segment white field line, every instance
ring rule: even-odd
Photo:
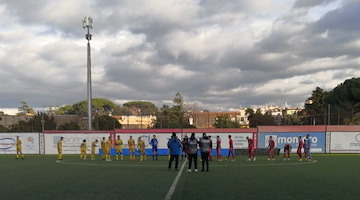
[[[232,165],[210,165],[213,167],[249,167],[266,166],[282,166],[297,165],[301,165],[312,164],[317,163],[317,160],[314,160],[310,162],[306,161],[302,162],[289,162],[285,161],[282,163],[260,163],[258,164],[253,161],[247,161],[250,163],[250,162],[253,164],[248,164]],[[268,161],[271,162],[273,161]]]
[[[172,195],[174,192],[178,182],[181,176],[187,160],[185,160],[182,165],[179,172],[178,173],[168,192],[165,198],[165,200],[170,200]]]
[[[275,166],[279,166],[300,165],[304,165],[317,163],[317,160],[315,160],[311,162],[306,161],[302,162],[289,162],[285,161],[281,163],[269,163],[273,161],[269,161],[268,163],[258,163],[251,161],[248,162],[243,164],[237,164],[229,165],[223,164],[225,165],[216,164],[212,164],[211,167],[248,167]],[[59,164],[72,165],[93,166],[97,166],[118,167],[164,167],[163,165],[159,165],[143,164],[139,165],[133,164],[127,165],[129,164],[117,164],[113,162],[109,162],[99,163],[92,163],[84,161],[82,162],[74,162],[62,161],[58,160],[55,162]],[[184,165],[185,161],[183,164]]]
[[[70,165],[74,165],[91,166],[99,166],[116,167],[165,167],[161,165],[139,165],[133,164],[129,165],[125,164],[119,164],[106,162],[106,164],[104,160],[104,163],[87,163],[86,161],[82,163],[80,162],[70,162],[57,160],[56,162],[60,164]]]

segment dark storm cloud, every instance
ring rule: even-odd
[[[225,1],[165,1],[161,2],[153,0],[141,1],[42,1],[0,1],[0,12],[5,19],[0,25],[5,27],[0,33],[0,64],[0,75],[4,77],[6,98],[1,98],[0,107],[16,107],[20,98],[35,106],[71,104],[86,98],[86,42],[81,23],[82,17],[91,15],[94,19],[92,46],[93,96],[107,98],[117,102],[132,100],[148,100],[161,105],[172,101],[176,92],[180,92],[186,101],[198,102],[208,110],[233,108],[270,103],[282,105],[287,101],[291,105],[301,105],[315,87],[331,88],[356,73],[360,51],[358,38],[360,25],[358,10],[360,5],[357,1],[344,1],[337,7],[337,1],[323,0],[319,1],[301,0],[295,2],[259,1],[243,1],[239,0]],[[314,13],[320,15],[319,19],[313,18]],[[331,10],[320,13],[331,5]]]

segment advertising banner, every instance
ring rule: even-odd
[[[39,133],[0,133],[0,154],[16,154],[16,137],[18,136],[22,143],[22,152],[25,154],[39,154]]]
[[[96,152],[97,152],[101,145],[100,144],[102,137],[106,137],[106,141],[111,135],[110,133],[46,133],[45,135],[44,133],[45,154],[57,154],[57,144],[61,137],[64,137],[63,142],[62,151],[63,149],[63,154],[80,154],[80,146],[84,139],[86,141],[88,149],[88,152],[90,152],[92,142],[96,140],[96,139],[99,141],[96,148]]]
[[[330,153],[360,153],[360,132],[331,132],[330,135],[331,135],[330,140]]]
[[[292,146],[292,153],[296,153],[298,145],[298,136],[302,136],[302,139],[304,139],[306,135],[306,134],[310,134],[310,138],[312,142],[311,147],[311,152],[316,153],[325,153],[325,133],[323,132],[286,132],[282,133],[258,133],[258,148],[267,148],[270,135],[271,136],[272,136],[275,142],[276,146],[275,148],[283,149],[285,144],[288,143]]]
[[[167,144],[172,134],[170,133],[159,133],[153,132],[155,133],[116,133],[116,138],[118,134],[124,143],[123,148],[126,149],[128,148],[127,142],[131,135],[137,144],[138,139],[140,136],[145,143],[147,151],[151,153],[151,146],[150,142],[154,134],[158,141],[158,147],[160,155],[167,155],[168,151]],[[254,133],[207,133],[207,136],[211,136],[214,152],[216,147],[216,137],[219,136],[221,140],[221,145],[222,149],[229,149],[229,142],[228,135],[231,135],[234,145],[234,149],[245,149],[249,146],[245,137],[253,138]],[[190,138],[191,133],[177,133],[177,137],[181,140],[185,135]],[[198,140],[202,137],[202,133],[196,133],[195,136]],[[127,151],[124,151],[125,155]]]

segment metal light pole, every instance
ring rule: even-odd
[[[87,46],[87,92],[88,112],[88,130],[92,130],[92,122],[91,124],[92,118],[92,93],[91,74],[91,62],[90,41],[92,36],[90,33],[90,27],[92,30],[93,26],[93,19],[90,17],[84,17],[83,22],[83,28],[88,30],[86,35],[85,33],[85,37],[88,41]]]

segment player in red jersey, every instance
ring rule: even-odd
[[[302,161],[302,149],[304,145],[304,143],[301,136],[299,136],[298,139],[298,146],[297,153],[299,157],[299,161]]]
[[[268,160],[273,159],[271,160],[275,160],[274,154],[275,142],[272,137],[271,135],[269,138],[268,144],[269,154]]]
[[[222,161],[221,148],[221,139],[218,135],[217,138],[217,147],[216,145],[217,159],[218,161]]]
[[[290,153],[292,149],[292,146],[288,143],[287,142],[284,146],[284,162],[286,160],[290,160]]]
[[[247,161],[251,161],[252,158],[254,162],[255,160],[256,162],[256,158],[254,150],[255,150],[254,143],[253,139],[251,139],[248,137],[245,138],[248,140],[248,147],[249,159],[248,157]]]
[[[227,158],[228,161],[231,153],[232,156],[232,161],[235,161],[234,153],[233,150],[234,152],[233,140],[231,139],[231,135],[228,136],[229,140],[229,152]]]

